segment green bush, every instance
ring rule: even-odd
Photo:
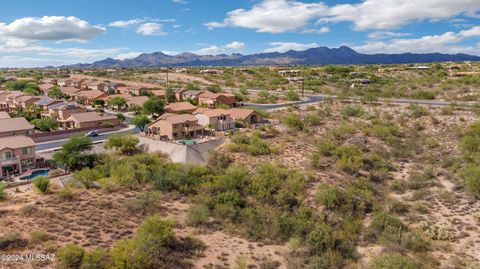
[[[82,247],[72,244],[70,244],[58,250],[56,258],[57,258],[59,268],[64,269],[80,269],[82,265],[82,261],[85,253],[85,251]]]
[[[8,232],[4,235],[0,237],[0,250],[11,249],[21,248],[25,247],[28,243],[27,239],[22,238],[21,234],[18,232]]]
[[[397,253],[393,254],[383,254],[374,258],[372,262],[372,268],[375,269],[418,269],[422,268],[422,266],[414,261],[410,258],[401,254]]]
[[[81,269],[108,269],[112,268],[113,262],[109,252],[106,250],[102,248],[96,248],[89,251],[84,254]]]
[[[342,109],[341,114],[344,118],[353,117],[359,117],[363,115],[364,113],[362,107],[355,105],[347,105]]]
[[[335,247],[335,239],[332,228],[329,225],[322,223],[316,225],[307,238],[307,244],[309,249],[311,253],[315,254],[319,254],[331,250]]]
[[[461,170],[461,174],[464,180],[466,188],[473,194],[479,196],[480,196],[480,169],[477,164],[469,164]]]
[[[5,198],[6,200],[7,195],[5,191],[6,185],[6,183],[0,182],[0,201],[4,200]]]
[[[200,204],[194,205],[196,204],[192,205],[191,205],[187,212],[187,214],[186,221],[187,225],[196,227],[201,225],[207,223],[209,216],[209,210],[207,206]]]
[[[282,123],[289,127],[289,128],[299,130],[303,130],[304,128],[304,123],[300,117],[300,116],[294,113],[290,113],[285,117],[283,118]]]
[[[32,182],[35,188],[40,192],[44,194],[48,192],[49,191],[50,181],[48,177],[43,177],[43,176],[41,177],[36,177]]]

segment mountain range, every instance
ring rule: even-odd
[[[76,68],[99,68],[122,67],[182,67],[205,66],[250,66],[273,65],[311,65],[334,64],[390,64],[413,63],[422,63],[452,61],[480,61],[480,57],[466,54],[446,54],[438,53],[416,54],[412,53],[394,54],[365,54],[359,53],[350,48],[345,46],[337,48],[318,47],[309,49],[302,51],[296,51],[292,50],[282,53],[277,52],[246,55],[239,54],[199,55],[188,52],[176,55],[167,55],[161,52],[148,53],[144,53],[135,58],[122,60],[109,58],[88,64],[78,64],[61,67]]]

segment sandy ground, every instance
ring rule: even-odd
[[[196,76],[183,73],[179,73],[169,72],[168,74],[168,78],[170,82],[178,82],[187,83],[198,82],[206,85],[210,85],[215,84],[201,77]],[[166,81],[167,79],[167,73],[155,73],[153,74],[146,74],[139,76],[142,78],[153,78],[162,80]]]

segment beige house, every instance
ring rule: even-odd
[[[55,87],[55,85],[54,84],[46,83],[44,84],[42,84],[38,85],[39,89],[42,93],[47,94],[51,89]]]
[[[53,105],[55,104],[62,103],[63,101],[56,99],[51,98],[47,96],[43,96],[38,100],[34,103],[34,104],[38,106],[43,110],[45,111],[48,110],[48,107]]]
[[[198,120],[199,124],[205,127],[211,128],[217,131],[225,131],[230,130],[235,128],[235,121],[230,115],[228,111],[223,109],[207,109],[202,112],[196,113],[195,116]]]
[[[103,113],[95,112],[83,112],[85,113],[72,114],[65,120],[60,122],[65,129],[89,128],[100,128],[110,126],[114,126],[120,124],[116,116]]]
[[[48,106],[47,110],[43,113],[42,114],[43,117],[48,117],[62,121],[66,120],[71,114],[75,114],[82,113],[86,112],[86,108],[82,107],[75,103],[69,102],[61,102],[63,103],[59,103],[52,105]]]
[[[227,105],[231,107],[235,106],[236,105],[236,101],[235,96],[231,93],[222,93],[202,92],[198,97],[198,104],[201,106],[205,106],[210,108],[214,108],[218,105],[220,104]]]
[[[81,91],[74,94],[74,97],[75,101],[79,103],[88,105],[93,104],[94,101],[98,99],[102,99],[108,96],[107,95],[105,92],[104,92],[97,90],[88,90],[84,91]]]
[[[179,115],[166,113],[160,117],[155,121],[148,126],[146,134],[150,136],[157,137],[161,139],[169,140],[173,140],[195,138],[203,134],[204,130],[203,126],[198,123],[198,119],[192,115],[187,114],[183,114]]]
[[[257,112],[253,110],[249,109],[232,108],[227,111],[229,112],[231,117],[236,121],[242,122],[246,124],[253,124],[262,123],[263,121],[263,116]]]
[[[34,141],[30,138],[25,136],[13,136],[7,137],[0,138],[0,179],[8,177],[16,174],[21,173],[35,167],[35,145]]]
[[[73,86],[74,82],[72,79],[59,79],[61,80],[57,80],[57,85],[62,87]]]
[[[9,114],[8,113],[4,111],[0,111],[0,120],[4,119],[8,119],[11,118]]]
[[[16,109],[24,109],[35,104],[35,102],[36,102],[42,98],[39,96],[23,95],[13,99],[13,104],[9,107]]]
[[[61,87],[60,90],[62,93],[63,94],[67,96],[73,96],[77,93],[81,91],[81,89],[74,87],[68,86],[70,87]]]
[[[197,108],[197,107],[188,102],[180,102],[178,103],[171,103],[165,106],[165,111],[169,113],[175,113],[179,114],[184,113],[190,113],[194,112]]]
[[[34,126],[28,122],[25,118],[21,117],[19,118],[12,118],[0,119],[0,137],[16,136],[21,135],[28,135],[33,134],[34,128]]]

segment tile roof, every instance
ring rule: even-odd
[[[44,92],[56,86],[54,84],[46,83],[44,84],[42,84],[38,85],[39,89],[43,92]]]
[[[82,107],[76,103],[72,102],[61,102],[63,103],[59,103],[48,106],[49,109],[55,110],[72,109],[77,109]]]
[[[4,111],[0,111],[0,120],[3,119],[7,119],[11,118],[9,114],[8,113]]]
[[[0,138],[0,150],[7,148],[14,149],[20,148],[31,147],[35,146],[35,142],[29,137],[25,136],[21,135],[23,136],[13,136]]]
[[[105,93],[101,91],[97,90],[89,90],[85,91],[81,91],[76,93],[75,95],[78,97],[84,97],[90,100],[92,100],[100,97],[104,95],[105,95]]]
[[[170,111],[180,111],[193,110],[197,108],[197,107],[188,102],[180,102],[178,103],[171,103],[166,106],[165,105],[165,110]]]
[[[202,112],[204,113],[199,113],[206,115],[208,117],[217,117],[223,115],[228,115],[230,114],[227,110],[223,109],[208,109],[204,111]]]
[[[240,119],[244,120],[245,119],[253,113],[256,111],[249,109],[245,109],[233,108],[228,110],[230,114],[230,116],[234,119]]]
[[[70,121],[74,119],[79,122],[92,122],[96,121],[111,120],[116,119],[118,118],[114,115],[110,115],[105,113],[93,112],[86,112],[82,113],[78,113],[70,115],[66,121]]]
[[[193,116],[194,115],[186,114],[183,114],[179,115],[172,115],[165,118],[164,120],[172,124],[175,124],[187,122],[198,122],[198,119]]]
[[[67,86],[69,87],[61,87],[60,90],[63,94],[68,95],[72,95],[81,91],[82,90],[74,87]]]
[[[19,118],[15,118],[1,119],[0,122],[0,133],[7,132],[19,131],[24,130],[28,130],[32,129],[33,131],[34,126],[29,123],[25,118],[21,117]]]

